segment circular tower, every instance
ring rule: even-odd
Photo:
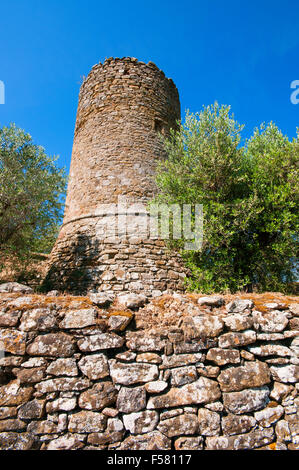
[[[139,218],[146,216],[136,205],[142,206],[153,197],[156,191],[154,176],[157,161],[165,156],[160,134],[167,135],[180,118],[180,105],[178,91],[172,80],[167,78],[152,62],[146,64],[134,58],[110,59],[94,66],[82,85],[80,91],[64,219],[60,234],[51,254],[48,273],[45,282],[45,286],[76,293],[84,293],[88,291],[113,291],[142,292],[150,296],[153,291],[162,291],[166,289],[180,289],[184,275],[180,258],[177,253],[169,253],[162,240],[149,237],[146,229],[140,237],[140,229],[131,237],[123,229],[123,225],[138,212]]]

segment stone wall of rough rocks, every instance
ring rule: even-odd
[[[254,304],[249,298],[235,298],[229,302],[224,297],[206,297],[184,294],[164,295],[148,302],[145,297],[136,295],[123,295],[115,299],[108,295],[94,294],[88,297],[57,296],[53,293],[46,296],[29,293],[0,293],[0,340],[6,353],[0,360],[0,449],[129,449],[133,450],[272,449],[299,449],[298,413],[299,409],[298,387],[299,365],[299,307],[298,298]]]
[[[149,218],[144,216],[146,205],[156,192],[154,177],[157,162],[166,156],[160,134],[168,135],[170,128],[175,128],[180,117],[180,105],[178,91],[174,83],[152,61],[146,64],[134,58],[126,57],[107,60],[94,66],[82,85],[80,91],[64,219],[58,239],[52,252],[45,284],[46,289],[58,289],[81,294],[93,289],[104,291],[144,292],[149,296],[153,290],[181,289],[184,269],[177,253],[169,254],[163,242],[149,236]],[[127,213],[134,203],[135,209],[125,222],[123,213]],[[138,228],[138,222],[147,221],[147,229]],[[119,206],[119,197],[126,198],[127,204],[122,200]],[[115,225],[115,234],[110,232]]]

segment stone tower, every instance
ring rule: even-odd
[[[174,253],[169,253],[162,240],[148,237],[146,231],[143,236],[123,236],[110,232],[113,220],[121,220],[123,213],[121,202],[126,198],[129,203],[146,203],[155,193],[154,173],[157,160],[163,158],[164,152],[159,133],[166,135],[180,117],[180,103],[177,89],[172,80],[167,78],[152,62],[146,64],[134,58],[110,59],[94,66],[82,85],[80,91],[66,204],[63,225],[50,257],[50,267],[45,281],[46,287],[78,293],[90,291],[138,292],[150,295],[154,292],[181,288],[184,275],[180,257]]]

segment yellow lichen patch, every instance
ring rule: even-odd
[[[269,444],[269,448],[272,450],[276,450],[276,442],[272,442],[274,443]]]
[[[113,311],[108,311],[107,314],[108,317],[115,316],[124,316],[130,318],[134,315],[133,314],[131,311],[117,310],[111,310]]]

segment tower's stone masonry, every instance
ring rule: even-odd
[[[169,253],[162,240],[150,238],[147,233],[124,237],[118,232],[115,237],[110,231],[111,212],[119,202],[119,197],[126,198],[128,203],[146,204],[155,193],[154,173],[157,161],[165,156],[160,134],[168,135],[170,128],[174,128],[180,116],[180,106],[177,88],[152,62],[146,64],[133,58],[118,59],[107,59],[104,63],[94,66],[82,86],[80,91],[69,182],[63,226],[51,256],[50,267],[46,280],[47,286],[81,293],[89,290],[108,291],[139,291],[148,295],[154,292],[181,288],[184,275],[180,257],[175,253]],[[122,215],[118,205],[115,214],[118,221]]]

